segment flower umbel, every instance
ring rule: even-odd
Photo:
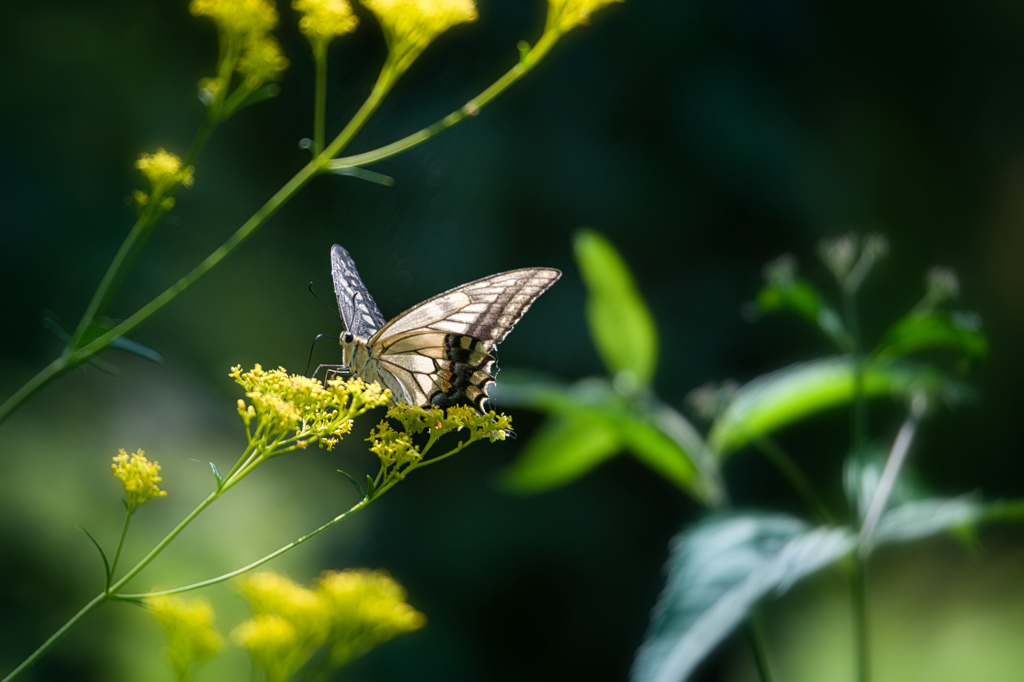
[[[395,72],[395,77],[405,71],[408,67],[431,42],[448,29],[458,24],[476,20],[477,12],[473,0],[362,0],[363,4],[376,15],[382,27],[389,49],[389,60]]]
[[[289,64],[275,38],[269,33],[277,26],[278,14],[272,2],[265,0],[192,0],[189,9],[194,16],[209,16],[217,26],[219,37],[219,59],[215,76],[202,79],[199,84],[199,97],[209,109],[209,116],[214,120],[223,120],[239,109],[262,98],[249,98],[263,85],[278,80]],[[232,76],[236,71],[242,80],[232,92]],[[265,95],[270,96],[274,91],[267,91]]]
[[[422,628],[426,621],[425,616],[405,602],[406,593],[403,587],[384,572],[362,570],[328,571],[321,576],[317,589],[321,599],[326,603],[331,622],[329,641],[331,662],[336,666],[340,666],[366,653],[376,646],[398,635]]]
[[[155,154],[141,153],[134,166],[140,170],[149,182],[151,190],[151,196],[161,200],[161,209],[168,210],[173,207],[173,197],[162,198],[167,194],[172,192],[180,185],[191,187],[194,181],[194,166],[182,167],[182,161],[180,157],[159,147]],[[133,195],[139,208],[150,202],[150,195],[138,190]]]
[[[146,598],[144,602],[164,631],[168,641],[168,645],[164,652],[167,661],[178,680],[189,679],[191,671],[195,666],[205,661],[223,648],[223,638],[213,627],[214,614],[209,602],[202,598],[187,599],[171,595],[163,595]]]
[[[505,439],[511,432],[511,420],[507,415],[491,412],[481,415],[472,407],[459,405],[444,409],[435,406],[420,407],[401,402],[390,406],[387,417],[401,423],[402,431],[394,430],[387,421],[381,421],[366,440],[371,443],[370,449],[380,460],[381,468],[375,483],[376,490],[389,487],[415,468],[433,463],[449,457],[472,443],[486,438],[492,442]],[[467,431],[467,437],[446,453],[428,459],[427,455],[438,440],[447,433]],[[427,434],[427,441],[422,446],[415,443],[412,437],[423,433]]]
[[[160,490],[157,484],[162,481],[159,472],[161,468],[157,462],[151,462],[146,458],[143,450],[139,449],[130,456],[124,449],[120,449],[118,455],[113,458],[114,463],[111,467],[115,475],[122,483],[127,496],[126,503],[129,513],[133,513],[139,506],[150,499],[167,495],[166,491]]]
[[[299,23],[299,29],[305,35],[312,45],[315,51],[324,49],[332,39],[354,31],[358,24],[358,19],[353,13],[350,4],[345,0],[293,0],[292,7],[302,14]]]
[[[564,33],[580,25],[588,25],[591,14],[601,8],[613,2],[620,2],[624,0],[549,0],[547,21],[545,31],[555,31],[559,33]]]
[[[314,442],[328,450],[351,430],[354,418],[374,408],[388,404],[390,391],[381,389],[377,383],[368,384],[357,378],[348,380],[334,379],[324,384],[318,380],[299,375],[291,375],[283,368],[267,371],[257,364],[251,371],[242,372],[240,365],[233,368],[230,374],[245,390],[249,402],[238,400],[238,411],[245,424],[249,442],[249,458],[237,470],[247,471],[261,461],[297,449],[304,449]]]
[[[329,655],[323,673],[339,667],[399,634],[423,627],[425,617],[405,602],[405,590],[385,573],[365,569],[324,573],[312,589],[301,586],[282,576],[269,572],[259,573],[242,580],[240,590],[250,603],[254,616],[236,628],[232,635],[236,641],[249,651],[255,664],[263,669],[268,680],[285,680],[300,669],[325,645],[329,647]]]

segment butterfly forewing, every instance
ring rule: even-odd
[[[401,389],[409,403],[419,405],[431,404],[446,407],[457,404],[470,404],[482,413],[487,411],[487,389],[493,381],[494,363],[492,352],[536,299],[561,276],[559,270],[548,268],[528,268],[496,274],[449,290],[413,307],[385,324],[361,281],[351,259],[342,247],[336,245],[332,254],[340,308],[344,309],[341,291],[352,292],[350,308],[357,324],[364,324],[364,329],[379,321],[372,335],[364,335],[349,327],[354,334],[363,337],[371,360],[364,365],[363,378],[368,381],[378,380],[384,385]],[[347,325],[350,317],[342,312]]]
[[[363,338],[369,338],[386,324],[384,319],[360,277],[353,260],[346,250],[338,244],[332,247],[332,274],[339,310],[347,331]]]

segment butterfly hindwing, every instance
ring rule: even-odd
[[[347,330],[360,337],[369,338],[386,324],[384,319],[360,277],[352,258],[342,246],[335,244],[332,249],[332,273],[335,291],[340,313]]]

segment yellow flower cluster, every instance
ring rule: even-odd
[[[614,2],[620,2],[624,0],[549,0],[547,23],[545,31],[555,31],[559,33],[564,33],[580,25],[588,24],[591,14],[603,7]]]
[[[190,13],[194,16],[206,16],[211,18],[223,33],[244,35],[249,34],[264,35],[275,28],[279,17],[274,5],[266,0],[192,0],[189,6]]]
[[[168,641],[168,645],[164,652],[166,658],[177,679],[190,679],[189,675],[192,668],[213,656],[223,647],[223,639],[213,627],[214,614],[209,602],[202,598],[186,599],[171,595],[164,595],[146,598],[144,602],[164,631]]]
[[[250,603],[254,617],[234,629],[233,638],[249,651],[255,663],[264,670],[268,680],[286,679],[305,664],[323,646],[330,647],[329,664],[335,669],[398,634],[415,630],[423,626],[426,618],[405,602],[405,591],[393,580],[381,572],[363,571],[326,572],[311,590],[274,573],[258,573],[240,581],[240,590]]]
[[[166,188],[180,183],[186,187],[192,187],[194,180],[194,169],[191,165],[182,169],[182,161],[180,157],[159,147],[156,154],[142,153],[135,165],[149,181],[153,188]]]
[[[282,53],[280,47],[275,39],[268,35],[248,40],[244,51],[237,64],[237,69],[243,78],[244,87],[249,90],[254,90],[265,83],[278,80],[289,65],[289,61]]]
[[[350,4],[345,0],[293,0],[291,7],[302,14],[299,23],[299,29],[309,39],[315,50],[324,48],[332,39],[354,31],[358,24],[358,18],[353,14]]]
[[[199,86],[201,99],[216,111],[219,117],[226,117],[245,104],[246,97],[265,83],[277,81],[289,65],[271,31],[277,26],[278,12],[269,0],[192,0],[189,9],[193,16],[209,16],[217,26],[220,40],[220,60],[216,77],[202,79]],[[242,78],[242,83],[228,100],[231,75],[236,70]]]
[[[186,187],[192,187],[194,180],[194,170],[192,166],[182,167],[182,161],[180,157],[163,149],[159,148],[155,154],[142,153],[134,166],[143,173],[150,183],[152,196],[157,197],[163,210],[170,210],[174,204],[173,196],[163,196],[173,190],[180,184]],[[140,209],[150,202],[151,196],[137,189],[133,194],[137,205]]]
[[[282,446],[306,447],[310,442],[317,442],[329,449],[342,437],[350,432],[354,418],[373,408],[386,405],[390,398],[390,391],[381,389],[377,383],[368,384],[357,378],[346,381],[339,379],[329,380],[326,385],[318,380],[299,375],[291,375],[283,368],[266,371],[258,364],[251,370],[243,373],[240,366],[233,367],[230,374],[245,390],[250,403],[238,400],[238,411],[246,425],[251,442],[261,441]]]
[[[382,27],[390,50],[392,62],[397,73],[404,71],[421,52],[438,36],[455,25],[476,20],[477,12],[473,0],[362,0],[363,4],[376,15]]]
[[[120,449],[118,455],[114,457],[111,467],[116,478],[122,482],[127,497],[126,503],[129,513],[133,512],[142,504],[150,499],[167,496],[166,491],[160,490],[157,484],[162,481],[159,472],[161,468],[157,462],[151,462],[146,458],[143,450],[139,449],[130,456],[124,449]]]
[[[397,635],[423,628],[426,620],[424,615],[405,602],[406,594],[402,586],[383,572],[364,570],[330,571],[321,576],[318,589],[332,614],[331,661],[340,666],[366,653],[375,646]]]

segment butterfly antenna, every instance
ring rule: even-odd
[[[327,337],[334,338],[334,335],[330,334],[322,333],[317,335],[314,339],[312,343],[306,368],[304,374],[308,374],[312,359],[313,353],[315,346],[316,342],[322,338]]]
[[[340,313],[333,308],[320,297],[313,289],[314,284],[311,280],[308,285],[308,289],[315,299],[320,302],[323,306],[332,312],[332,314],[336,316],[344,322],[344,321],[341,317]]]

